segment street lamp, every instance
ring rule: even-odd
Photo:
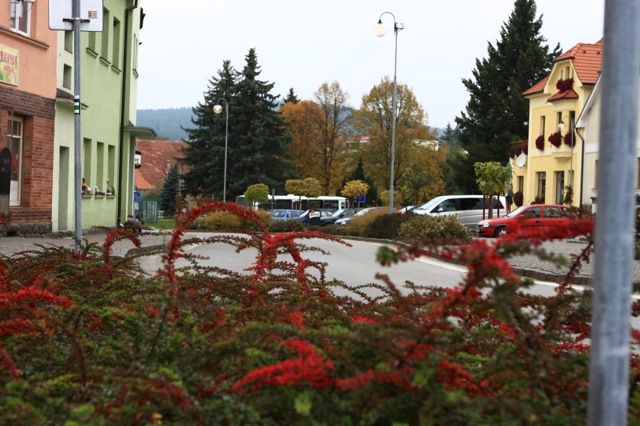
[[[226,202],[226,187],[227,165],[227,159],[228,137],[228,120],[229,116],[228,109],[228,103],[225,98],[220,98],[217,102],[213,109],[214,113],[219,115],[222,111],[222,107],[219,102],[224,101],[225,105],[226,122],[225,127],[225,135],[224,158],[224,164],[223,187],[223,202]]]
[[[389,204],[390,204],[389,213],[393,213],[394,205],[394,180],[395,146],[396,120],[397,110],[396,112],[397,83],[396,75],[397,65],[397,47],[398,31],[404,29],[404,25],[397,22],[393,13],[389,12],[385,12],[380,15],[378,23],[374,28],[374,32],[377,37],[382,37],[387,33],[381,19],[383,15],[388,14],[392,16],[394,21],[395,48],[394,51],[394,77],[393,84],[392,113],[392,130],[391,153],[390,187]]]
[[[569,116],[570,145],[570,164],[569,181],[569,185],[571,192],[571,204],[573,204],[573,180],[574,176],[573,169],[573,153],[575,141],[574,142],[575,122],[573,116]],[[564,130],[565,124],[563,120],[561,120],[558,125],[558,128],[561,133]]]

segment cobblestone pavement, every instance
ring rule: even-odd
[[[562,280],[567,268],[559,268],[551,262],[544,261],[532,255],[514,257],[509,261],[519,275],[541,280],[551,281]],[[71,248],[75,247],[75,240],[71,237],[32,237],[31,238],[9,237],[0,238],[0,255],[10,256],[18,252],[35,250],[39,247],[57,246]],[[578,254],[587,246],[586,242],[578,240],[563,240],[544,243],[544,248],[552,253],[565,255],[568,259],[571,254]],[[169,241],[170,237],[168,233],[142,233],[140,237],[143,249],[150,249],[165,245]],[[593,254],[589,263],[584,263],[578,277],[578,284],[590,285],[594,275]],[[131,250],[136,249],[130,241],[126,240],[114,243],[113,254],[117,256],[124,256]],[[99,233],[84,236],[90,242],[100,244],[104,241],[105,233]],[[635,260],[633,272],[634,282],[640,282],[640,261]]]

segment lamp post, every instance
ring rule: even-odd
[[[214,113],[219,115],[222,111],[222,107],[219,102],[224,101],[225,105],[226,122],[225,127],[225,134],[224,157],[224,164],[223,187],[223,202],[226,202],[226,186],[227,164],[227,159],[228,137],[228,120],[229,116],[228,109],[228,103],[225,98],[220,98],[217,102],[213,109]]]
[[[392,109],[392,129],[391,152],[390,182],[389,209],[389,214],[393,213],[394,205],[394,177],[395,155],[395,144],[396,122],[397,107],[396,103],[397,93],[397,81],[396,76],[397,72],[397,47],[398,31],[404,29],[404,25],[397,22],[393,13],[389,12],[385,12],[380,15],[377,25],[374,28],[374,32],[377,37],[382,37],[387,33],[381,19],[383,15],[388,14],[392,16],[394,21],[395,49],[394,47],[394,75],[393,86]]]
[[[573,165],[573,153],[575,141],[574,139],[575,125],[574,118],[571,116],[569,116],[570,145],[570,162],[569,181],[569,185],[571,192],[571,205],[573,205],[573,182],[574,178]],[[565,124],[563,120],[561,120],[558,125],[558,128],[561,133],[564,130]]]

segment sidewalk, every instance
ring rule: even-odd
[[[73,237],[53,237],[6,237],[0,238],[0,255],[10,256],[18,252],[37,250],[41,247],[63,247],[71,249],[75,248],[75,241]],[[142,249],[148,249],[162,246],[167,244],[170,238],[169,233],[155,233],[143,232],[139,237]],[[125,257],[129,251],[137,249],[129,239],[115,242],[112,253],[115,256]],[[82,237],[91,243],[97,243],[100,247],[103,243],[107,234],[105,233],[93,233]]]

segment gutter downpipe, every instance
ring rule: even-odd
[[[581,156],[581,161],[580,182],[580,186],[579,191],[580,189],[578,208],[581,208],[582,204],[583,189],[584,181],[584,172],[585,150],[585,146],[586,148],[584,137],[579,133],[578,128],[576,128],[574,123],[574,131],[579,137],[582,143]],[[575,145],[575,140],[574,143]]]
[[[123,77],[121,95],[121,103],[119,137],[119,153],[118,176],[118,186],[117,209],[116,215],[117,217],[115,226],[118,227],[121,223],[125,223],[121,219],[122,199],[124,191],[123,175],[124,139],[125,116],[126,96],[126,91],[128,80],[128,57],[129,51],[128,47],[130,14],[134,9],[138,8],[138,0],[134,0],[134,4],[125,10],[125,25],[123,56]]]

